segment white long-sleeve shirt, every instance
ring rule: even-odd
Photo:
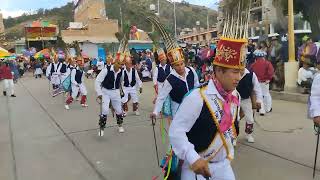
[[[298,84],[301,84],[302,81],[307,81],[307,79],[313,78],[313,74],[312,69],[308,70],[304,69],[306,68],[301,67],[298,72],[298,81],[297,79]]]
[[[104,67],[104,62],[102,61],[98,61],[96,65],[97,65],[97,69],[100,70],[102,70]]]
[[[165,80],[165,81],[157,97],[154,110],[153,113],[157,115],[159,114],[162,109],[163,104],[172,89],[172,87],[168,80]],[[189,68],[186,67],[185,69],[186,73],[185,72],[185,77],[180,76],[175,70],[172,70],[170,74],[174,75],[175,76],[181,80],[184,81],[189,92],[191,90],[188,86],[187,79],[186,79],[188,75],[190,72]],[[191,66],[191,69],[194,75],[194,87],[198,87],[199,86],[199,82],[198,77],[194,69]],[[172,101],[171,105],[172,107],[172,111],[173,115],[174,115],[179,106],[179,104],[173,101]]]
[[[62,65],[61,63],[50,63],[46,70],[46,75],[47,77],[51,76],[51,70],[53,64],[54,67],[54,72],[60,74],[60,69]]]
[[[97,93],[98,96],[102,95],[102,89],[103,87],[101,85],[108,73],[108,69],[106,68],[104,68],[98,75],[95,81],[95,89]],[[113,64],[110,68],[110,71],[114,72],[114,76],[115,75],[114,87],[115,87],[116,79],[116,78],[119,73],[123,73],[120,68],[118,71],[119,72],[115,72],[114,71],[114,67]]]
[[[257,98],[257,102],[261,103],[263,102],[263,98],[262,91],[260,85],[260,84],[257,77],[255,73],[253,72],[252,82],[253,86],[253,90]],[[245,70],[245,71],[242,77],[243,78],[246,74],[250,73],[250,71],[246,69]]]
[[[319,116],[320,116],[320,73],[317,73],[315,77],[314,78],[312,85],[311,92],[310,100],[311,104],[310,107],[311,117],[313,118]]]
[[[76,70],[79,70],[79,67],[75,67],[77,68],[72,69],[71,74],[71,83],[75,85],[80,85],[76,82],[75,78],[76,74]],[[81,81],[83,84],[84,80],[84,72],[82,74]]]
[[[153,81],[154,85],[156,85],[160,82],[157,81],[158,75],[158,67],[157,67],[153,69]],[[161,68],[165,71],[166,70],[166,66],[169,66],[167,64],[163,65],[160,63],[159,66],[159,68]],[[170,66],[170,71],[171,73],[172,69]]]
[[[204,103],[204,101],[200,93],[200,89],[196,89],[189,94],[184,100],[173,118],[172,122],[169,128],[169,137],[173,150],[178,157],[183,160],[190,166],[201,157],[196,151],[194,146],[188,139],[186,133],[189,132],[196,122],[202,110]],[[204,91],[204,95],[205,95],[209,103],[212,108],[214,107],[214,103],[213,99],[217,98],[222,101],[224,101],[223,97],[219,94],[211,79],[208,84],[207,90]],[[227,158],[227,153],[225,148],[223,148],[215,155],[214,161],[219,161],[223,160]],[[231,111],[233,115],[237,110],[237,106],[232,106]],[[235,90],[233,95],[237,94]],[[213,109],[214,112],[218,109]],[[226,139],[227,141],[232,140]]]
[[[137,87],[142,88],[143,83],[142,82],[137,71],[138,70],[135,70],[135,74],[136,84],[135,86],[139,86]],[[129,84],[131,83],[132,79],[132,72],[133,68],[131,67],[128,72],[127,68],[125,68],[123,74],[125,71],[128,76]],[[124,73],[122,77],[122,83],[124,79]]]

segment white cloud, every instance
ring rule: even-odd
[[[24,13],[26,13],[29,11],[21,10],[9,10],[11,11],[7,10],[1,10],[1,12],[4,18],[8,18],[9,16],[14,17],[20,16]]]

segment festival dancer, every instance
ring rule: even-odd
[[[254,72],[250,72],[246,69],[242,69],[241,72],[242,76],[240,81],[237,87],[237,91],[238,91],[241,97],[241,104],[240,104],[246,123],[245,128],[246,138],[249,143],[254,143],[254,138],[252,135],[253,131],[254,119],[254,114],[253,109],[259,109],[261,108],[261,104],[263,101],[262,93],[258,79]]]
[[[245,55],[247,51],[247,30],[242,28],[247,26],[247,20],[241,23],[229,22],[230,18],[224,25],[231,29],[224,29],[222,36],[217,45],[217,54],[213,63],[214,66],[213,71],[214,75],[208,84],[194,90],[187,96],[184,99],[172,121],[169,131],[170,142],[173,150],[178,157],[184,161],[182,166],[181,179],[186,180],[203,180],[207,179],[218,180],[236,180],[230,162],[234,155],[233,142],[237,136],[235,127],[239,119],[240,103],[240,95],[235,90],[241,78],[240,71],[245,68]],[[234,28],[234,24],[239,24],[235,27]],[[230,23],[230,26],[225,25]]]
[[[67,110],[71,109],[70,108],[70,106],[69,106],[74,100],[77,96],[80,91],[81,96],[81,100],[80,102],[83,108],[84,107],[88,107],[87,102],[86,104],[87,98],[87,91],[86,87],[84,83],[84,71],[82,70],[83,66],[81,59],[76,62],[76,67],[71,70],[71,89],[72,91],[71,96],[68,97],[66,101],[65,108]]]
[[[59,79],[60,73],[61,63],[59,62],[56,54],[52,54],[54,55],[49,58],[53,61],[47,68],[46,71],[46,76],[50,81],[54,90],[58,88],[61,82],[60,81],[60,77]]]
[[[132,64],[132,60],[131,57],[127,57],[125,63],[125,67],[123,71],[123,88],[124,96],[122,99],[123,106],[124,116],[126,116],[128,111],[128,106],[129,96],[131,97],[133,104],[133,111],[138,117],[140,114],[138,109],[139,105],[139,99],[137,91],[137,87],[139,87],[139,90],[141,94],[142,92],[142,81],[141,81],[137,71]]]

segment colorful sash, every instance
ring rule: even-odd
[[[209,146],[205,151],[199,153],[199,155],[205,159],[209,162],[215,161],[219,161],[220,159],[215,157],[222,148],[226,148],[225,149],[227,153],[227,158],[231,160],[234,158],[234,151],[232,142],[236,139],[236,131],[234,125],[233,125],[227,130],[223,133],[222,132],[220,128],[220,125],[223,114],[222,102],[219,101],[217,97],[211,100],[214,102],[212,104],[205,95],[204,92],[207,88],[208,87],[204,88],[201,88],[200,91],[201,97],[202,97],[210,112],[216,125],[218,131],[215,136],[212,142]],[[235,110],[238,106],[232,103],[231,105],[231,109],[234,110],[233,114],[233,120],[232,124],[234,124],[234,122],[237,118],[238,114],[238,110]]]

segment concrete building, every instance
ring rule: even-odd
[[[75,7],[74,12],[74,18],[75,22],[81,22],[85,25],[86,23],[87,25],[89,21],[93,19],[106,19],[106,13],[104,0],[78,0]]]
[[[254,39],[258,39],[260,35],[261,36],[275,36],[280,31],[286,31],[287,25],[287,18],[281,14],[282,17],[280,18],[278,13],[283,13],[281,12],[277,12],[277,10],[273,3],[273,0],[252,0],[251,8],[249,9],[250,15],[249,27],[248,31],[250,37]],[[310,31],[310,26],[308,22],[304,21],[301,15],[297,14],[295,17],[295,30],[299,31],[308,32]],[[222,31],[224,16],[224,8],[226,1],[220,1],[218,11],[218,21],[217,28],[220,33]]]
[[[63,30],[61,33],[63,40],[67,43],[72,43],[73,41],[84,42],[88,42],[97,44],[102,43],[114,43],[118,42],[117,38],[115,37],[115,33],[119,31],[118,22],[117,20],[111,20],[106,17],[105,9],[105,5],[103,0],[79,0],[76,4],[74,12],[74,18],[75,22],[70,22],[68,30]]]
[[[183,29],[182,32],[179,37],[179,40],[181,40],[189,44],[193,44],[206,45],[210,44],[217,36],[217,32],[216,28],[206,29],[201,28],[198,30],[194,29],[192,30],[189,28],[185,28],[187,29]]]

